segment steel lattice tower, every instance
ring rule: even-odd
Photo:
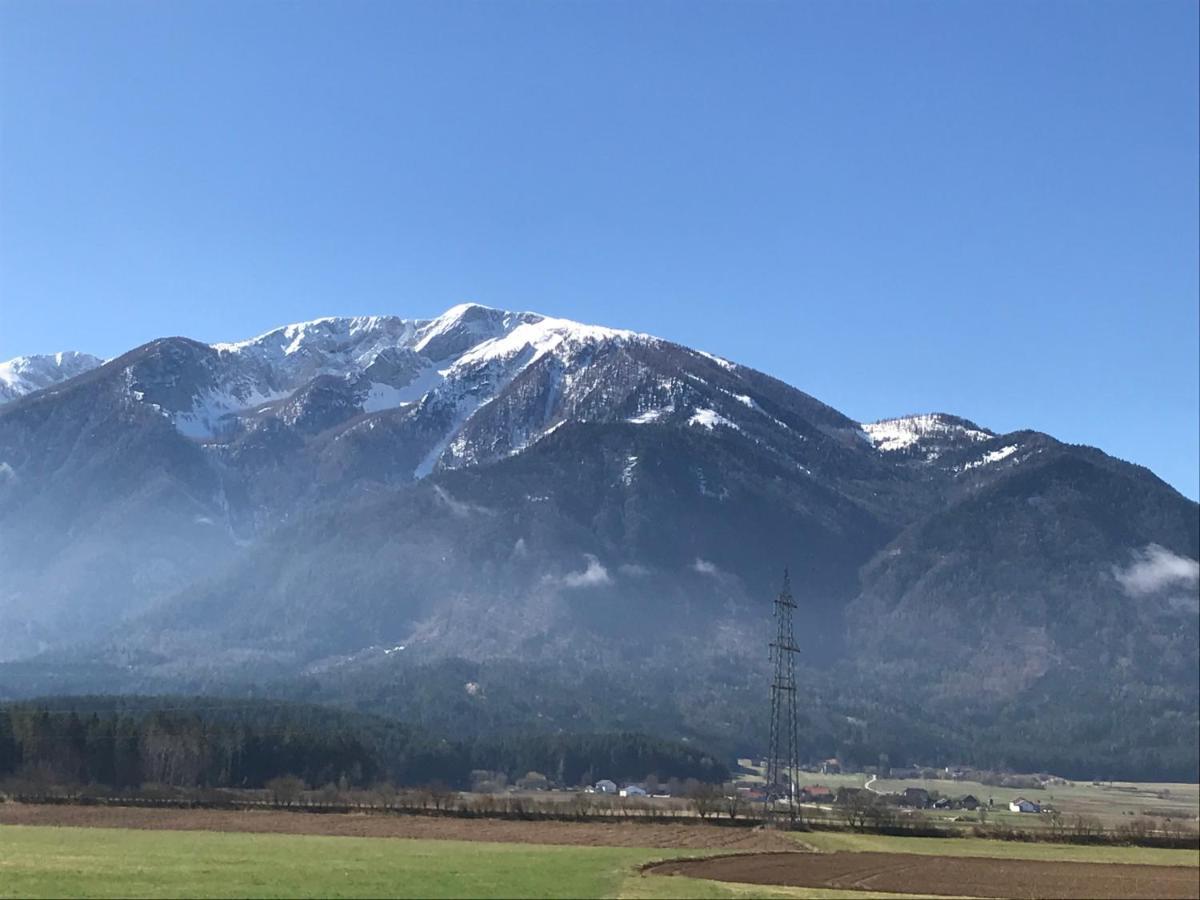
[[[770,655],[775,667],[771,690],[770,738],[767,762],[766,812],[769,820],[778,814],[777,799],[785,796],[788,801],[787,807],[789,820],[795,820],[798,812],[797,799],[799,767],[798,750],[797,695],[795,676],[795,656],[799,651],[794,642],[793,611],[796,607],[791,591],[789,573],[785,570],[782,588],[774,603],[774,614],[776,621],[776,638],[770,645]]]

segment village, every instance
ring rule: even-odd
[[[1052,816],[1059,814],[1052,800],[1054,787],[1071,788],[1072,783],[1052,775],[1027,775],[982,771],[966,767],[849,767],[834,757],[802,766],[794,788],[789,786],[786,773],[781,774],[781,783],[771,786],[766,783],[767,761],[741,758],[733,778],[721,787],[673,781],[662,783],[652,777],[639,781],[619,781],[604,777],[582,788],[582,793],[628,806],[633,803],[660,807],[705,804],[702,794],[730,813],[745,815],[768,809],[785,809],[793,802],[801,816],[819,811],[837,817],[852,817],[869,807],[881,813],[889,809],[897,816],[923,811],[949,822],[984,822],[998,818]],[[555,790],[548,784],[538,785],[537,790]],[[558,788],[572,794],[580,789]]]

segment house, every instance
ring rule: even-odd
[[[1009,803],[1009,807],[1010,811],[1018,813],[1037,813],[1041,812],[1041,808],[1040,804],[1022,797],[1019,797]]]
[[[832,803],[836,796],[831,788],[820,785],[810,785],[802,788],[800,792],[800,800],[806,802],[815,802]]]
[[[648,792],[640,786],[634,785],[627,785],[619,791],[619,796],[624,797],[648,797]]]
[[[923,809],[930,805],[930,796],[927,789],[916,787],[909,787],[904,789],[901,799],[901,804],[905,806]]]
[[[978,799],[973,795],[968,794],[960,798],[957,804],[959,808],[972,811],[978,808],[980,804]]]
[[[607,779],[602,779],[595,783],[594,790],[597,793],[612,794],[616,794],[618,789],[616,784],[612,781]]]

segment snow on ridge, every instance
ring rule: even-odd
[[[307,340],[320,340],[324,338],[359,338],[372,332],[386,330],[389,326],[398,328],[409,336],[421,322],[392,316],[356,316],[352,317],[323,317],[307,321],[278,326],[249,339],[232,342],[218,342],[208,345],[221,353],[242,353],[249,350],[274,350],[290,356],[303,347]]]
[[[737,364],[723,358],[702,350],[695,350],[694,352],[710,360],[728,371],[732,371],[738,368]]]
[[[562,347],[581,347],[613,339],[624,340],[657,340],[650,336],[630,331],[580,323],[565,319],[542,316],[535,314],[523,314],[530,317],[505,334],[483,341],[463,354],[456,362],[455,366],[468,366],[496,359],[509,359],[518,355],[528,347],[533,351],[530,363]]]
[[[415,321],[416,333],[413,348],[417,353],[426,353],[431,344],[438,338],[449,335],[460,330],[476,344],[497,336],[497,330],[502,334],[512,329],[516,322],[524,321],[537,314],[505,311],[475,303],[462,303],[452,307],[433,319]]]
[[[933,413],[881,420],[871,423],[862,423],[861,428],[867,438],[876,449],[882,452],[894,452],[906,449],[929,437],[956,437],[978,442],[992,439],[995,435],[988,431],[971,426],[943,414]]]
[[[963,465],[960,470],[965,471],[1000,461],[1010,456],[1019,449],[1019,445],[1013,444],[1004,447],[998,450],[988,452],[978,460],[971,461]]]

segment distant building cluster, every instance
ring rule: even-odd
[[[631,798],[648,797],[665,798],[670,796],[669,792],[663,789],[659,789],[652,793],[640,784],[627,784],[619,788],[617,783],[609,779],[600,779],[593,785],[589,786],[584,789],[586,793],[591,793],[609,795],[614,795],[624,798]]]

